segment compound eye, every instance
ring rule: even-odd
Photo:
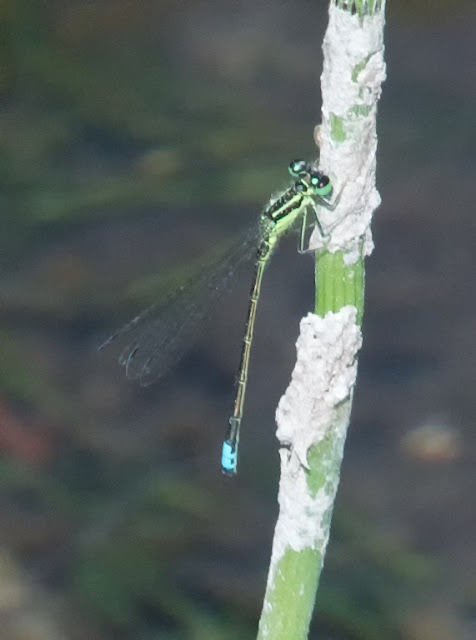
[[[313,172],[310,177],[310,183],[313,188],[317,191],[324,189],[328,186],[330,181],[328,176],[320,172]]]
[[[292,161],[289,165],[288,169],[291,176],[296,177],[300,177],[302,174],[309,173],[309,169],[308,164],[306,161],[299,159]]]

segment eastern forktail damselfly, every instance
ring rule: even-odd
[[[185,352],[186,339],[195,324],[207,314],[209,297],[218,295],[228,284],[237,264],[255,256],[255,268],[250,294],[248,312],[236,384],[236,397],[222,448],[221,468],[225,475],[232,476],[236,474],[239,439],[247,385],[250,356],[257,308],[264,272],[279,241],[301,217],[300,249],[303,253],[308,210],[312,208],[320,234],[325,235],[316,209],[319,205],[331,210],[336,207],[339,197],[332,203],[333,188],[329,177],[303,160],[295,160],[289,164],[289,171],[295,182],[276,198],[272,199],[260,215],[257,226],[230,252],[221,268],[210,277],[199,278],[198,285],[181,287],[170,308],[164,314],[157,312],[157,306],[150,307],[134,318],[101,345],[100,350],[123,335],[133,334],[119,358],[119,363],[125,366],[127,377],[138,378],[143,385],[150,384],[166,372]]]

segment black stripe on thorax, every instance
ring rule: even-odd
[[[279,221],[297,208],[301,206],[303,199],[302,191],[298,190],[295,184],[287,190],[274,202],[265,210],[264,215],[274,222]]]

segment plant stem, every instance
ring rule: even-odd
[[[361,344],[360,326],[363,313],[364,287],[364,259],[373,249],[370,227],[371,215],[381,200],[375,187],[376,108],[385,74],[383,55],[383,35],[385,0],[331,0],[329,12],[329,23],[324,42],[324,67],[322,77],[322,123],[318,132],[321,168],[331,177],[340,201],[332,213],[319,210],[319,216],[328,237],[313,233],[309,247],[316,250],[316,315],[310,314],[301,321],[301,333],[297,343],[297,361],[289,387],[281,399],[276,413],[281,462],[281,477],[278,497],[280,508],[274,539],[266,593],[259,627],[258,640],[304,640],[307,636],[330,529],[331,517],[337,489],[357,370],[357,354]]]

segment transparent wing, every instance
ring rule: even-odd
[[[127,377],[139,380],[142,386],[148,386],[166,373],[168,369],[184,355],[190,345],[196,329],[204,318],[208,316],[213,301],[220,297],[230,286],[240,266],[250,260],[255,254],[260,231],[258,224],[249,230],[231,249],[217,265],[179,287],[166,302],[159,302],[144,310],[106,340],[99,348],[100,350],[117,341],[124,345],[118,360],[125,368]]]

